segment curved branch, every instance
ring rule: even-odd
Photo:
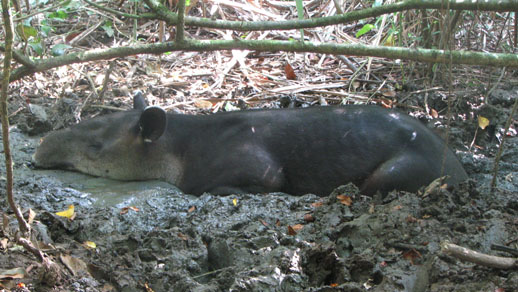
[[[299,20],[275,21],[235,21],[213,20],[208,18],[190,17],[185,17],[185,25],[190,26],[224,29],[230,29],[238,31],[290,30],[292,29],[311,28],[348,23],[371,17],[375,17],[386,14],[415,9],[439,9],[462,10],[493,11],[514,11],[518,8],[518,4],[516,0],[486,0],[482,1],[478,0],[471,0],[467,1],[461,0],[408,0],[400,2],[349,12],[345,14],[318,18]],[[157,1],[153,0],[144,0],[149,7],[154,12],[157,19],[164,21],[170,25],[178,25],[178,15],[172,12]]]
[[[230,50],[239,49],[244,50],[267,51],[310,52],[337,55],[369,56],[396,59],[402,59],[436,63],[447,63],[476,65],[495,66],[518,67],[518,55],[512,54],[488,53],[460,51],[452,51],[425,49],[410,49],[398,47],[381,47],[357,44],[325,44],[306,42],[263,40],[216,40],[200,41],[187,39],[182,42],[170,42],[151,44],[136,45],[129,47],[123,47],[74,53],[58,57],[34,61],[34,67],[22,66],[12,71],[11,81],[17,80],[31,74],[70,64],[124,57],[139,54],[159,54],[174,51],[199,51]]]

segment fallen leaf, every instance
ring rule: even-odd
[[[179,238],[185,241],[187,241],[189,239],[188,236],[187,236],[180,232],[177,233],[177,234]]]
[[[313,203],[310,205],[314,207],[319,207],[323,205],[323,202],[322,201],[318,201]]]
[[[129,210],[132,210],[136,212],[139,212],[139,209],[137,207],[133,206],[126,206],[128,207],[123,207],[121,210],[120,214],[122,215],[128,213]]]
[[[402,254],[402,255],[404,259],[409,260],[414,266],[414,260],[418,258],[421,258],[422,256],[417,250],[413,249],[412,249],[408,251]]]
[[[305,213],[304,218],[305,222],[314,222],[315,220],[315,218],[311,215],[313,214],[308,214],[310,213],[306,214]]]
[[[386,261],[382,261],[379,265],[380,267],[384,267],[388,266],[387,262]]]
[[[349,196],[345,195],[341,194],[343,195],[338,195],[337,198],[340,202],[341,203],[347,206],[351,206],[352,202],[352,198]]]
[[[75,213],[74,212],[74,205],[69,205],[68,209],[67,210],[55,213],[56,215],[61,217],[65,217],[71,220],[73,219]]]
[[[83,244],[83,246],[87,248],[88,249],[95,249],[96,247],[96,246],[95,242],[91,241],[85,241]]]
[[[381,94],[386,97],[394,97],[396,96],[396,92],[394,90],[386,89],[385,90],[381,90]]]
[[[281,226],[281,223],[279,219],[277,219],[275,225],[277,226]]]
[[[0,241],[0,248],[5,250],[6,249],[7,249],[8,238],[2,238]]]
[[[292,226],[293,230],[297,231],[301,230],[304,226],[303,224],[296,224]]]
[[[148,283],[145,283],[145,286],[146,292],[154,292],[154,290],[150,287],[149,287]]]
[[[408,215],[406,219],[406,222],[409,223],[413,223],[417,222],[418,219],[410,215]]]
[[[293,236],[297,234],[293,227],[289,225],[288,226],[288,235],[292,235]]]
[[[297,77],[293,69],[289,63],[288,62],[285,66],[285,70],[286,78],[289,80],[296,80],[297,78]]]
[[[67,267],[74,276],[85,273],[88,273],[88,269],[86,263],[81,260],[81,259],[64,254],[61,254],[60,257],[61,262]]]
[[[435,109],[431,109],[430,111],[430,115],[434,118],[438,118],[438,113]]]
[[[237,200],[235,197],[232,201],[233,205],[236,206],[237,206]]]
[[[479,127],[483,130],[488,126],[490,122],[489,119],[486,118],[480,115],[478,117],[478,123]]]
[[[24,288],[27,286],[22,282],[21,282],[16,285],[18,289],[19,288]]]
[[[203,100],[199,99],[195,101],[194,104],[197,108],[209,110],[207,109],[211,109],[213,105],[210,101],[206,100]]]
[[[375,206],[374,204],[370,204],[368,212],[370,214],[374,214],[375,210]]]
[[[338,283],[332,283],[331,282],[330,287],[337,287],[338,285]]]
[[[36,213],[30,208],[29,207],[27,219],[27,223],[30,225],[32,225],[35,217],[36,215]]]
[[[392,208],[394,210],[392,211],[397,211],[402,209],[403,207],[401,205],[397,205]]]
[[[265,226],[268,226],[269,225],[265,220],[261,219],[258,220]]]
[[[196,206],[192,206],[188,209],[188,213],[191,213],[195,211],[196,210]]]

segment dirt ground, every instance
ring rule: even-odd
[[[8,240],[2,247],[0,257],[0,275],[13,274],[0,279],[0,288],[10,291],[518,291],[518,271],[494,269],[458,260],[441,252],[440,242],[447,241],[488,254],[512,257],[509,253],[497,251],[491,246],[501,245],[516,249],[518,245],[518,141],[515,122],[509,131],[498,171],[498,187],[492,195],[489,190],[494,160],[513,99],[517,98],[517,88],[510,85],[496,90],[489,96],[491,106],[484,106],[474,110],[469,101],[473,96],[455,96],[462,101],[454,109],[454,118],[451,124],[449,143],[459,156],[471,179],[454,190],[437,190],[426,196],[394,191],[385,198],[361,196],[353,186],[340,187],[327,197],[308,195],[296,197],[281,193],[216,196],[207,194],[197,197],[182,193],[173,186],[162,182],[117,182],[69,172],[33,169],[30,162],[39,138],[47,131],[65,126],[74,121],[74,110],[81,106],[80,98],[44,99],[20,110],[12,119],[11,138],[15,172],[15,194],[18,204],[26,211],[30,208],[36,212],[33,240],[62,268],[64,275],[55,287],[44,282],[36,258]],[[4,176],[0,181],[0,205],[9,220],[0,231],[0,238],[6,238],[17,229],[16,221],[6,203]],[[65,210],[74,204],[76,216],[73,220],[57,216],[56,212]],[[476,115],[481,115],[492,121],[489,128],[477,130]],[[427,102],[445,105],[441,95],[432,93]],[[428,123],[442,129],[445,123],[442,116]],[[286,105],[281,99],[268,102],[267,107]],[[423,106],[419,96],[406,104]],[[124,103],[112,97],[113,105],[120,106]],[[85,247],[85,242],[95,242],[96,248]],[[351,197],[350,205],[342,196]],[[91,113],[98,114],[100,109],[93,109]]]

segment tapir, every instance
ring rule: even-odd
[[[132,110],[104,115],[52,133],[44,137],[33,158],[35,165],[42,168],[60,168],[118,180],[165,180],[187,193],[197,195],[207,192],[214,194],[282,192],[295,195],[312,194],[327,195],[336,187],[351,182],[358,186],[363,195],[384,194],[395,189],[414,192],[443,175],[447,184],[454,185],[466,179],[467,174],[454,154],[437,135],[416,119],[397,111],[369,105],[326,106],[297,109],[248,110],[204,115],[189,115],[169,113],[157,106],[147,106],[142,94],[137,93],[134,98],[134,106]]]

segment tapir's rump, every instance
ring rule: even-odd
[[[70,128],[51,133],[43,139],[34,156],[36,166],[47,168],[64,168],[93,175],[123,180],[141,180],[158,179],[170,182],[185,192],[198,195],[207,192],[218,194],[271,192],[278,191],[296,195],[311,193],[327,196],[335,187],[351,182],[355,183],[365,195],[371,195],[378,191],[385,193],[394,189],[414,191],[442,176],[447,176],[446,184],[456,184],[466,179],[467,175],[457,158],[439,137],[418,121],[402,113],[373,106],[316,107],[300,109],[256,110],[223,113],[205,116],[193,116],[167,113],[158,107],[146,107],[141,95],[137,93],[134,110],[110,114],[82,122]]]

